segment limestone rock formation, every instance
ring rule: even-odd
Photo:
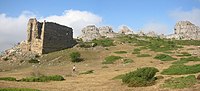
[[[108,26],[103,26],[98,28],[94,25],[88,25],[90,26],[86,26],[86,27],[82,29],[82,32],[83,34],[77,38],[82,39],[82,41],[87,42],[92,41],[94,39],[98,39],[102,37],[106,37],[111,38],[116,36],[116,33],[114,33],[112,27]]]
[[[112,28],[113,27],[107,26],[101,26],[103,27],[99,27],[99,32],[101,36],[104,36],[110,38],[115,37],[116,33],[115,34]]]
[[[79,37],[78,38],[83,40],[81,41],[87,42],[91,41],[91,40],[100,38],[101,36],[99,32],[99,29],[94,25],[88,25],[90,26],[86,26],[86,27],[82,29],[82,33],[84,33]]]
[[[119,34],[134,34],[133,31],[126,26],[121,26],[119,30]]]
[[[158,33],[157,35],[154,31],[149,31],[151,32],[146,33],[146,36],[151,37],[158,37]]]
[[[175,34],[169,35],[166,37],[169,38],[181,39],[186,40],[200,40],[200,28],[197,26],[188,21],[181,21],[177,22],[174,28],[174,30]]]
[[[143,31],[139,31],[141,32],[137,33],[138,36],[145,36],[145,33]]]

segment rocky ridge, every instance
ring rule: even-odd
[[[188,21],[181,21],[177,22],[174,28],[174,34],[172,34],[165,37],[171,39],[172,38],[176,39],[189,40],[200,40],[200,30],[199,26],[197,26],[192,23]]]

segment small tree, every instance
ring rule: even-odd
[[[82,61],[81,56],[82,55],[78,52],[72,52],[71,54],[70,52],[70,57],[72,62],[78,62]]]

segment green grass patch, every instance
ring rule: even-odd
[[[124,59],[123,60],[123,64],[133,63],[132,62],[134,61],[131,59],[126,59],[128,58]]]
[[[162,53],[170,54],[174,54],[174,52],[167,51],[165,52]]]
[[[200,64],[196,64],[196,65],[189,66],[185,65],[173,65],[168,68],[169,69],[164,69],[161,73],[161,74],[166,75],[179,75],[190,74],[194,74],[200,72]]]
[[[101,63],[106,64],[112,64],[117,60],[121,59],[123,57],[117,56],[110,56],[106,57],[104,61]]]
[[[173,78],[166,80],[165,79],[165,83],[161,86],[165,88],[179,89],[191,87],[194,85],[195,85],[195,84],[197,81],[194,75],[188,75],[190,76],[183,77]]]
[[[159,70],[153,67],[143,67],[145,68],[140,68],[134,71],[124,74],[114,77],[113,79],[122,79],[122,82],[126,84],[128,84],[129,87],[141,87],[150,86],[155,84],[155,77],[154,77],[155,75]]]
[[[79,74],[90,74],[94,73],[94,70],[90,70],[82,72]]]
[[[154,58],[154,59],[158,59],[162,61],[169,61],[176,60],[176,58],[174,58],[168,55],[164,54],[157,54]]]
[[[187,52],[181,52],[181,54],[175,55],[180,57],[185,56],[190,56],[192,55]]]
[[[19,81],[28,82],[42,82],[55,81],[61,81],[65,80],[64,77],[63,77],[59,75],[55,75],[51,76],[47,76],[33,77],[29,77],[20,79]]]
[[[150,57],[152,55],[146,54],[138,54],[137,57]]]
[[[41,90],[27,88],[0,88],[0,91],[39,91]]]
[[[92,42],[97,44],[97,46],[101,46],[105,47],[114,46],[113,40],[109,38],[104,38],[102,39],[97,39],[99,40],[96,39],[92,40]]]
[[[179,58],[181,59],[177,61],[172,63],[173,64],[182,64],[186,63],[190,61],[200,61],[200,58],[195,56],[190,56],[192,57],[184,58]]]
[[[113,53],[120,54],[126,54],[128,52],[124,51],[117,51]]]
[[[16,81],[16,78],[12,77],[0,77],[0,80],[9,81]]]

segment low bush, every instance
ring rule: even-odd
[[[79,62],[83,60],[81,57],[81,54],[78,52],[72,52],[71,54],[70,52],[70,57],[72,62]]]
[[[16,81],[16,78],[12,77],[0,77],[0,80],[9,81]]]
[[[113,53],[120,54],[124,54],[128,52],[125,51],[117,51]]]
[[[32,58],[29,60],[27,61],[30,63],[39,63],[38,59]]]
[[[158,59],[162,61],[169,61],[176,60],[176,58],[174,58],[168,55],[164,54],[157,54],[154,58],[154,59]]]
[[[152,55],[146,54],[138,54],[137,57],[150,57]]]
[[[128,84],[129,87],[140,87],[153,85],[155,83],[155,79],[154,77],[155,75],[159,70],[153,67],[143,67],[145,68],[140,68],[135,71],[127,73],[127,74],[119,76],[118,78],[122,78],[122,82]]]
[[[94,70],[90,70],[82,72],[79,74],[89,74],[94,73]]]
[[[5,61],[8,61],[9,59],[10,58],[6,57],[2,59]]]
[[[110,56],[106,57],[104,61],[101,63],[106,64],[112,64],[117,60],[121,59],[123,57],[117,56]]]
[[[175,89],[180,88],[178,89],[192,87],[194,84],[195,86],[195,84],[197,81],[194,75],[188,75],[190,76],[183,77],[173,78],[166,80],[165,81],[165,82],[162,86],[162,87],[167,88],[171,88]]]
[[[0,88],[0,91],[39,91],[41,90],[27,88]]]
[[[65,80],[64,77],[63,77],[59,75],[55,75],[51,76],[47,76],[33,77],[29,77],[20,79],[19,81],[30,82],[42,82],[55,81],[61,81]]]
[[[132,54],[140,54],[140,52],[138,51],[133,51]]]
[[[196,65],[189,66],[185,65],[173,65],[168,68],[169,69],[164,69],[161,73],[161,74],[168,75],[179,75],[190,74],[194,74],[200,72],[200,64],[196,64]]]
[[[126,59],[128,58],[124,59],[123,60],[124,65],[125,64],[132,63],[134,61],[131,59]]]

